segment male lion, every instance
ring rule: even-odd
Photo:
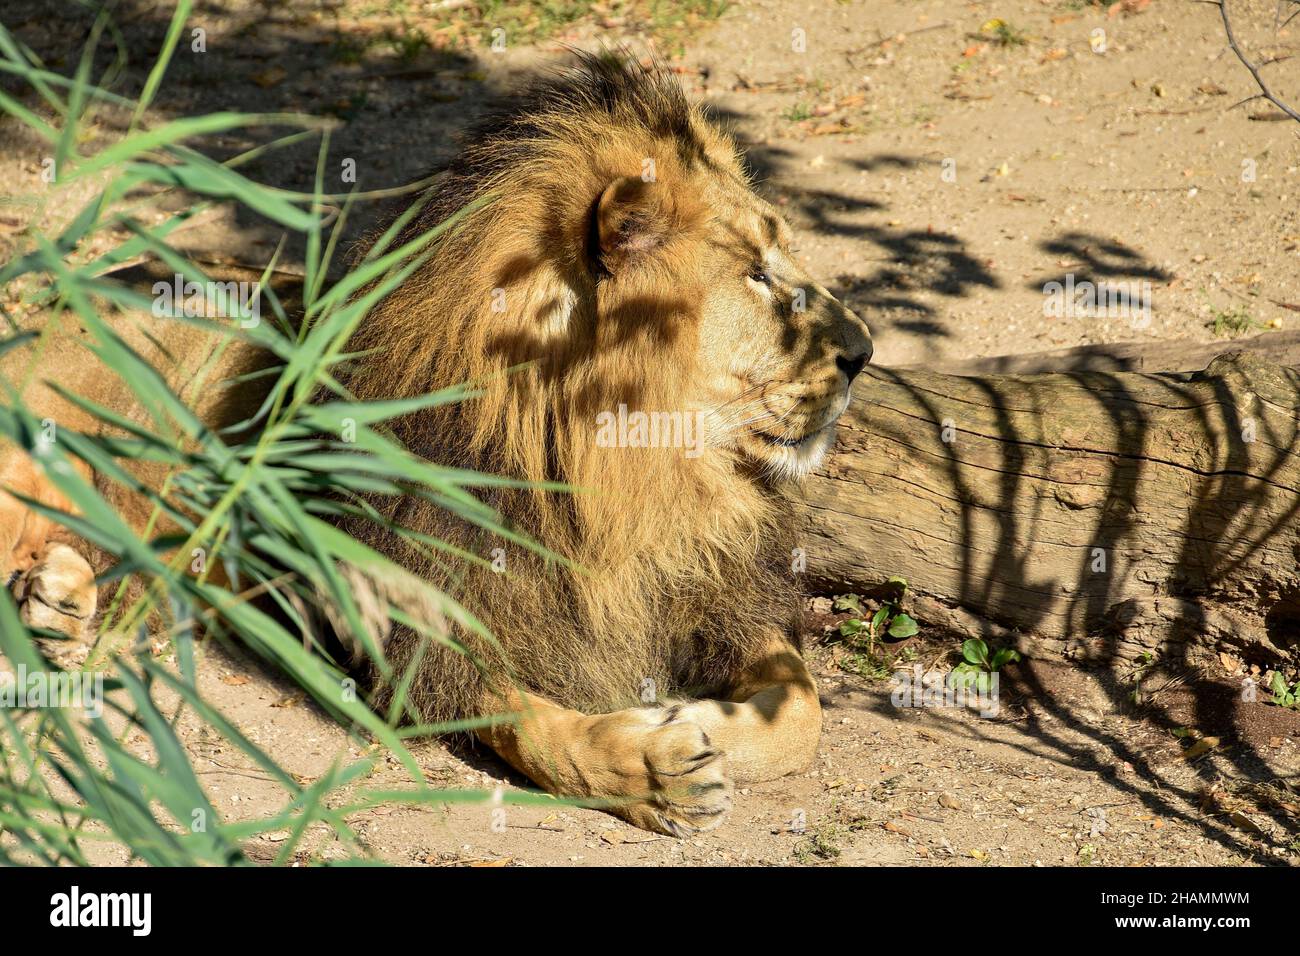
[[[508,763],[552,793],[609,799],[612,812],[643,828],[682,836],[713,828],[730,807],[732,785],[787,775],[812,761],[820,734],[820,708],[815,685],[799,654],[790,506],[781,487],[813,471],[829,447],[852,382],[872,354],[866,325],[801,270],[789,250],[789,227],[751,188],[735,148],[662,72],[585,56],[578,64],[480,126],[402,238],[413,238],[476,199],[493,196],[440,243],[434,256],[372,312],[348,349],[360,356],[341,377],[361,400],[402,398],[469,381],[481,383],[480,397],[397,419],[392,430],[407,447],[432,461],[541,482],[566,482],[572,492],[512,488],[495,492],[489,503],[558,560],[490,538],[420,497],[372,501],[385,517],[485,557],[498,548],[496,566],[449,569],[373,523],[349,525],[350,532],[453,594],[495,635],[495,643],[459,633],[472,656],[422,642],[406,627],[381,629],[396,673],[417,669],[409,699],[429,722],[512,711],[521,717],[476,732]],[[76,633],[95,605],[88,568],[67,543],[11,502],[8,523],[20,593],[29,619]],[[384,703],[391,689],[376,683],[376,703]]]

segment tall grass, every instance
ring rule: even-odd
[[[385,436],[383,422],[416,409],[464,399],[470,391],[455,389],[405,402],[360,403],[345,392],[331,374],[369,307],[435,252],[436,238],[453,220],[402,246],[393,241],[405,219],[394,224],[361,262],[335,283],[326,279],[354,197],[328,196],[322,184],[329,126],[306,116],[220,113],[149,125],[144,122],[188,15],[190,3],[182,0],[139,100],[124,99],[91,82],[92,52],[107,21],[97,20],[85,55],[72,78],[49,71],[0,25],[0,108],[46,143],[55,173],[50,195],[93,186],[99,190],[54,236],[29,228],[19,254],[0,268],[0,289],[19,290],[46,317],[36,329],[5,313],[0,352],[31,351],[23,372],[59,381],[59,369],[33,367],[49,335],[74,322],[85,330],[86,359],[122,381],[149,416],[136,422],[63,387],[61,394],[107,426],[91,434],[57,426],[53,435],[19,397],[21,381],[0,377],[0,436],[26,450],[73,505],[76,515],[27,501],[113,557],[102,580],[114,596],[87,666],[108,672],[104,714],[59,707],[0,708],[0,862],[86,864],[96,841],[118,845],[117,854],[159,866],[246,863],[245,841],[265,831],[288,830],[276,862],[294,861],[310,828],[323,823],[343,840],[351,860],[367,859],[347,821],[349,814],[383,801],[433,805],[486,798],[483,792],[431,788],[404,742],[412,736],[455,728],[403,726],[404,696],[380,716],[353,689],[346,670],[312,639],[312,609],[328,605],[365,644],[365,652],[387,672],[340,568],[346,565],[377,576],[402,573],[389,560],[337,529],[333,520],[345,515],[377,518],[362,496],[420,495],[491,531],[505,531],[474,493],[500,479],[439,467],[417,458]],[[162,318],[151,322],[185,321],[216,337],[218,351],[242,337],[275,357],[265,400],[252,418],[223,433],[214,432],[168,384],[168,369],[152,367],[121,334],[120,315],[150,314],[151,299],[108,274],[116,267],[151,255],[188,280],[207,281],[205,271],[168,242],[174,230],[212,202],[236,202],[306,241],[300,322],[294,319],[265,280],[261,285],[264,320],[251,329],[220,319]],[[197,688],[201,636],[239,641],[298,683],[357,739],[375,743],[362,759],[341,759],[320,779],[304,784],[239,731]],[[177,731],[185,712],[227,741],[281,788],[282,805],[257,820],[229,821],[212,805]],[[246,156],[219,163],[184,144],[198,136],[269,126],[291,131],[257,154],[317,135],[321,153],[313,192],[295,194],[256,183],[238,171]],[[29,674],[53,673],[35,634],[21,623],[11,595],[0,590],[0,654]],[[155,531],[141,535],[71,466],[75,459],[150,501]],[[129,117],[124,134],[96,151],[81,153],[88,118],[101,111]],[[449,597],[420,582],[423,601],[459,628],[481,632],[483,627]],[[364,786],[369,773],[390,754],[404,769],[406,784],[377,792]],[[150,226],[148,216],[168,194],[185,196],[185,208]],[[448,630],[407,619],[427,640],[455,643]],[[162,483],[143,483],[134,467],[144,462],[166,474]],[[435,551],[440,544],[403,531],[412,548]],[[97,253],[90,246],[124,229],[128,237]],[[196,574],[191,564],[195,552],[216,557]],[[160,620],[168,654],[156,653]]]

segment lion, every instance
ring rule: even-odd
[[[489,560],[458,567],[410,548],[378,522],[347,523],[348,532],[455,596],[494,636],[456,635],[468,653],[425,642],[407,627],[385,624],[381,637],[395,674],[414,668],[408,703],[429,723],[512,713],[473,732],[507,763],[549,793],[592,799],[638,827],[682,838],[717,827],[731,807],[734,787],[800,771],[814,759],[822,724],[818,692],[800,652],[792,488],[821,463],[872,348],[867,324],[805,273],[790,250],[790,226],[754,190],[736,145],[664,70],[601,56],[579,56],[576,66],[552,76],[477,127],[398,241],[416,237],[458,210],[490,197],[442,239],[430,259],[373,309],[353,339],[340,381],[361,400],[400,399],[467,382],[477,383],[476,398],[407,415],[391,423],[394,436],[424,459],[524,481],[490,490],[485,499],[536,549],[493,538],[422,497],[375,499],[380,515]],[[75,545],[9,501],[8,528],[26,619],[75,632],[93,614],[93,583]],[[382,708],[394,691],[375,675],[372,701]]]

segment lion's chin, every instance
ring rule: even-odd
[[[794,442],[773,440],[761,435],[756,436],[763,446],[761,461],[768,476],[775,481],[799,481],[806,477],[818,467],[833,444],[835,435],[835,421],[832,422]]]

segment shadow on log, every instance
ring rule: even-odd
[[[931,625],[1016,646],[1023,654],[1122,659],[1176,645],[1229,646],[1262,665],[1300,660],[1300,504],[1300,373],[1243,351],[1216,358],[1204,371],[1185,374],[1087,372],[970,378],[912,370],[870,369],[860,378],[833,452],[805,489],[804,535],[811,589],[819,593],[870,592],[895,574],[911,584],[916,616]]]
[[[1178,341],[1129,342],[1082,346],[1064,349],[931,363],[924,370],[965,376],[1034,374],[1048,372],[1165,372],[1203,369],[1216,357],[1229,351],[1247,351],[1264,356],[1278,364],[1300,367],[1300,331],[1262,333],[1227,344],[1223,342],[1201,343]],[[920,366],[909,366],[907,370],[916,370]]]

